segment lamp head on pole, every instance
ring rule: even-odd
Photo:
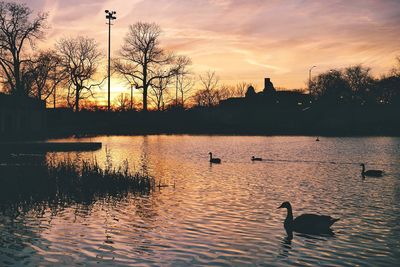
[[[116,16],[113,16],[117,13],[115,11],[105,10],[106,15],[106,19],[113,20],[117,19],[116,18]]]

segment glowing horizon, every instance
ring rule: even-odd
[[[315,75],[333,68],[341,68],[360,63],[372,68],[372,73],[376,76],[386,73],[394,66],[396,56],[400,54],[400,15],[400,2],[395,0],[377,1],[330,1],[326,3],[318,1],[204,0],[185,1],[179,0],[135,0],[131,1],[115,0],[84,1],[80,0],[20,0],[16,2],[25,3],[36,12],[49,12],[48,29],[45,41],[39,43],[39,47],[51,47],[61,37],[82,35],[94,38],[99,44],[101,50],[106,57],[107,45],[107,28],[104,10],[111,9],[117,12],[117,19],[112,27],[112,57],[116,55],[130,24],[140,21],[154,22],[160,25],[164,32],[161,42],[162,46],[179,54],[188,55],[193,61],[192,69],[198,75],[209,70],[215,70],[220,79],[220,84],[233,84],[243,81],[254,84],[259,90],[263,88],[263,77],[270,77],[275,86],[293,89],[306,87],[309,67],[316,65],[311,74]],[[121,87],[117,82],[117,77],[113,77],[111,88]],[[107,91],[106,82],[101,90],[100,95]]]

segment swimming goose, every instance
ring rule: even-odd
[[[332,233],[332,230],[330,228],[335,222],[339,220],[331,217],[331,216],[312,214],[303,214],[293,219],[293,216],[291,204],[288,202],[283,202],[277,209],[283,208],[287,208],[287,216],[284,222],[285,229],[289,234],[293,231],[301,233],[315,234],[328,233]]]
[[[263,159],[258,157],[252,156],[251,160],[254,161],[262,161]]]
[[[383,171],[381,170],[369,170],[365,171],[365,164],[363,163],[359,165],[363,168],[362,169],[361,173],[363,177],[366,176],[376,177],[380,177],[383,176]]]
[[[214,158],[213,159],[212,154],[213,153],[209,152],[210,158],[210,163],[217,163],[217,164],[221,163],[221,159],[219,158]]]

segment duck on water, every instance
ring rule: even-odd
[[[366,176],[375,177],[382,177],[384,172],[381,170],[367,170],[366,172],[365,168],[365,164],[363,163],[359,165],[362,167],[361,175],[364,177]]]
[[[293,215],[292,208],[290,202],[283,202],[277,209],[283,208],[287,208],[287,214],[286,218],[284,222],[284,227],[288,235],[288,236],[292,237],[293,230],[295,232],[309,234],[323,234],[334,235],[330,228],[335,222],[339,220],[331,217],[331,216],[312,214],[303,214],[293,219]]]
[[[209,162],[212,163],[220,164],[221,163],[221,159],[219,158],[213,158],[212,153],[213,152],[209,152],[210,159]]]

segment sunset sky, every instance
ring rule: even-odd
[[[60,37],[83,35],[95,38],[106,56],[107,42],[107,28],[104,10],[108,9],[117,11],[117,18],[112,29],[112,54],[116,54],[130,25],[138,21],[155,22],[161,26],[164,31],[162,38],[162,45],[177,52],[191,57],[193,61],[192,69],[199,74],[208,70],[215,70],[220,77],[222,83],[233,84],[240,81],[252,82],[261,90],[264,76],[270,77],[275,86],[290,88],[304,88],[308,77],[308,69],[315,64],[313,75],[335,68],[339,68],[359,63],[372,67],[374,75],[378,75],[388,72],[395,63],[395,56],[400,54],[400,0],[336,0],[324,1],[291,0],[284,1],[270,0],[95,0],[27,0],[17,2],[25,2],[36,11],[49,11],[49,29],[46,41],[40,46],[51,46]]]

